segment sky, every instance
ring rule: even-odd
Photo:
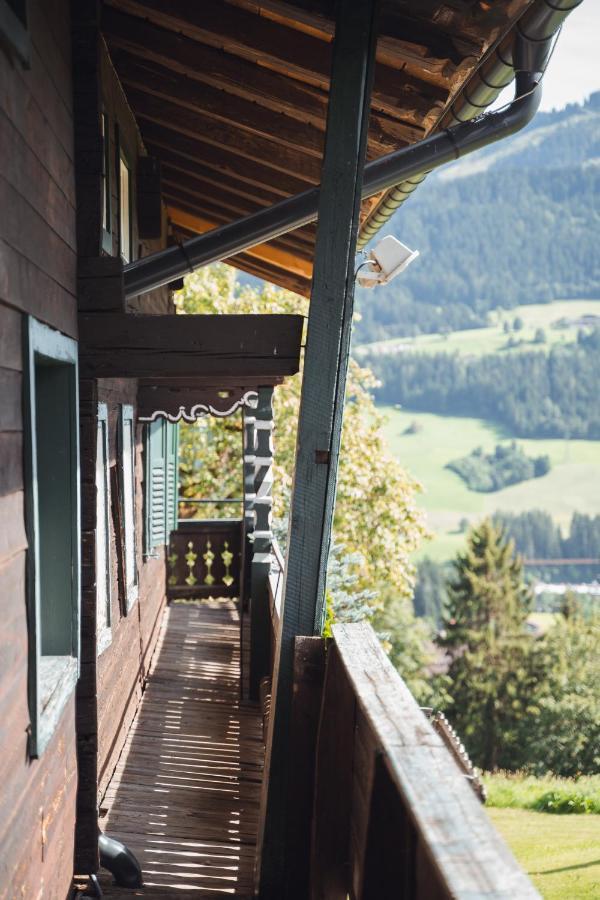
[[[591,93],[600,89],[600,51],[598,45],[600,34],[600,0],[583,0],[582,5],[571,13],[565,22],[547,71],[544,77],[544,85],[540,110],[559,109],[572,102],[581,102]]]

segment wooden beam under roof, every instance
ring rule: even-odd
[[[324,138],[324,121],[320,129],[308,123],[303,123],[282,113],[277,114],[256,103],[232,95],[224,102],[222,91],[174,71],[167,66],[148,60],[140,60],[128,53],[117,51],[113,58],[120,78],[123,84],[168,100],[173,103],[199,112],[208,117],[231,124],[238,128],[266,138],[278,144],[321,158]],[[423,128],[389,116],[372,113],[370,121],[369,146],[372,153],[382,155],[423,137]],[[399,113],[404,113],[403,103],[399,101]]]
[[[221,376],[234,376],[240,379],[293,375],[298,371],[303,324],[303,316],[285,315],[141,315],[113,313],[79,315],[79,367],[82,377],[119,377],[144,378],[209,376],[218,381]]]
[[[205,110],[211,105],[221,111],[225,108],[220,95],[225,90],[244,104],[258,105],[276,114],[292,118],[305,126],[314,126],[323,133],[325,127],[327,96],[324,91],[304,85],[284,76],[181,35],[106,7],[102,20],[113,58],[119,69],[119,74],[124,77],[128,57],[149,65],[155,65],[204,85],[202,93],[197,95],[203,98]],[[374,112],[371,117],[370,132],[371,140],[385,143],[385,139],[414,140],[421,136],[419,132],[415,133],[414,126],[422,127],[425,117],[431,112],[431,100],[412,93],[398,98],[395,118]],[[244,119],[238,115],[233,107],[231,118],[240,122]],[[257,90],[251,86],[257,81],[262,82]],[[123,66],[119,66],[119,59],[125,59]]]
[[[183,178],[182,184],[189,180],[190,185],[196,184],[198,189],[215,192],[215,188],[223,190],[234,198],[255,204],[257,208],[279,202],[281,198],[266,187],[256,188],[230,175],[226,179],[218,172],[206,167],[200,162],[194,163],[168,149],[162,149],[160,153],[150,150],[151,145],[145,144],[151,154],[160,157],[162,174],[168,180]]]
[[[127,91],[127,98],[136,116],[166,127],[173,131],[226,150],[237,155],[242,159],[248,159],[262,164],[286,175],[292,173],[313,184],[318,184],[320,179],[320,162],[318,158],[274,142],[270,139],[248,133],[238,129],[234,125],[209,118],[199,111],[178,105],[170,100],[130,87]]]
[[[307,278],[311,278],[312,270],[312,263],[293,254],[277,248],[272,242],[267,244],[260,244],[246,251],[247,256],[255,257],[265,263],[272,263],[286,270]],[[193,215],[169,204],[167,208],[167,214],[173,223],[199,234],[205,233],[215,227],[215,222],[197,215]]]
[[[137,59],[129,54],[119,51],[112,57],[120,78],[124,85],[165,99],[172,103],[201,112],[206,117],[230,124],[253,135],[261,136],[277,144],[309,154],[320,159],[323,151],[324,130],[304,123],[283,114],[276,115],[271,111],[257,104],[232,95],[224,96],[222,91],[185,76],[153,61]]]
[[[310,297],[311,277],[294,274],[285,269],[278,266],[271,261],[267,262],[246,253],[240,253],[222,261],[223,263],[272,284],[293,292],[304,297]],[[172,230],[177,239],[183,241],[196,236],[196,233],[179,226],[173,226]]]
[[[109,4],[165,28],[180,32],[193,39],[265,67],[296,80],[328,90],[330,69],[330,44],[310,35],[230,5],[219,0],[203,0],[202,4],[194,6],[183,0],[171,0],[168,7],[160,0],[108,0]],[[372,98],[372,107],[396,116],[404,97],[413,102],[420,96],[432,105],[439,101],[446,102],[449,88],[427,82],[406,72],[403,68],[397,69],[380,63],[377,67],[375,86]]]
[[[123,49],[134,55],[169,67],[175,71],[243,99],[257,103],[277,113],[282,113],[303,122],[324,128],[327,109],[327,94],[321,90],[301,84],[271,70],[207,45],[203,45],[185,36],[109,7],[103,7],[102,27],[111,48]]]
[[[199,203],[192,198],[179,191],[170,190],[164,194],[165,202],[176,218],[181,219],[183,215],[187,216],[189,223],[195,221],[199,224],[211,222],[213,228],[229,225],[233,221],[231,213],[226,212],[216,204]],[[307,230],[310,226],[288,233],[259,246],[268,246],[288,252],[302,260],[311,261],[314,244],[314,234]],[[206,226],[201,231],[196,233],[205,233]],[[175,223],[175,219],[171,218],[171,222]],[[183,227],[179,222],[179,228]],[[254,247],[250,252],[254,253]]]
[[[422,80],[441,86],[447,86],[456,71],[456,66],[440,48],[438,52],[442,55],[437,56],[431,47],[424,43],[388,36],[385,32],[385,27],[380,20],[380,33],[378,38],[376,54],[377,61],[392,68],[402,69]],[[335,31],[333,18],[314,11],[300,8],[296,5],[278,0],[226,0],[230,5],[246,10],[269,20],[295,29],[327,42],[332,41]],[[382,13],[381,20],[385,21]]]
[[[283,198],[299,193],[313,186],[312,182],[305,181],[293,174],[285,174],[256,161],[240,157],[224,147],[218,147],[203,142],[202,136],[191,137],[154,122],[138,114],[137,119],[148,151],[161,159],[175,155],[192,164],[204,167],[213,171],[223,180],[231,177],[260,190],[264,188]]]
[[[180,219],[182,214],[187,214],[189,223],[196,218],[200,221],[213,222],[212,228],[227,224],[249,214],[246,212],[237,216],[230,211],[225,209],[216,202],[200,201],[182,191],[166,186],[163,192],[165,201],[169,209],[178,210]],[[314,241],[309,235],[304,235],[300,231],[283,235],[269,242],[268,246],[296,255],[300,260],[311,261]]]

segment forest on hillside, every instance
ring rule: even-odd
[[[391,233],[420,252],[420,257],[396,280],[373,291],[359,290],[356,296],[361,319],[357,325],[356,340],[361,343],[393,337],[485,326],[490,310],[557,299],[600,297],[600,261],[597,239],[600,228],[600,208],[595,199],[600,192],[600,93],[593,95],[583,106],[571,105],[564,110],[539,116],[523,133],[507,141],[500,152],[492,147],[476,156],[476,168],[466,169],[467,159],[428,178],[402,207],[381,233]]]
[[[475,358],[440,353],[432,354],[401,352],[393,355],[369,354],[364,360],[374,371],[382,384],[375,390],[378,402],[401,405],[407,409],[449,415],[480,417],[502,424],[515,436],[535,438],[546,437],[600,439],[600,328],[587,332],[580,330],[576,344],[554,346],[549,352],[529,351],[512,355],[491,354]]]

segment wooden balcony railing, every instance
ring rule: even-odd
[[[219,596],[217,597],[235,597],[240,595],[242,532],[242,519],[202,520],[180,519],[176,530],[171,532],[169,544],[167,586],[168,598]]]
[[[370,624],[333,625],[333,638],[299,637],[295,642],[290,751],[293,774],[286,799],[288,836],[285,853],[285,899],[291,900],[432,900],[515,897],[524,900],[540,897],[487,816],[469,778],[432,725],[389,660]]]

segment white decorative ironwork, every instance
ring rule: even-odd
[[[223,418],[229,416],[243,407],[255,410],[258,400],[258,393],[254,389],[245,393],[226,409],[219,408],[210,403],[197,403],[187,412],[184,406],[180,406],[177,413],[173,414],[165,410],[154,411],[151,416],[139,416],[139,421],[146,423],[152,422],[162,417],[173,423],[184,421],[192,424],[198,419],[210,415]]]

